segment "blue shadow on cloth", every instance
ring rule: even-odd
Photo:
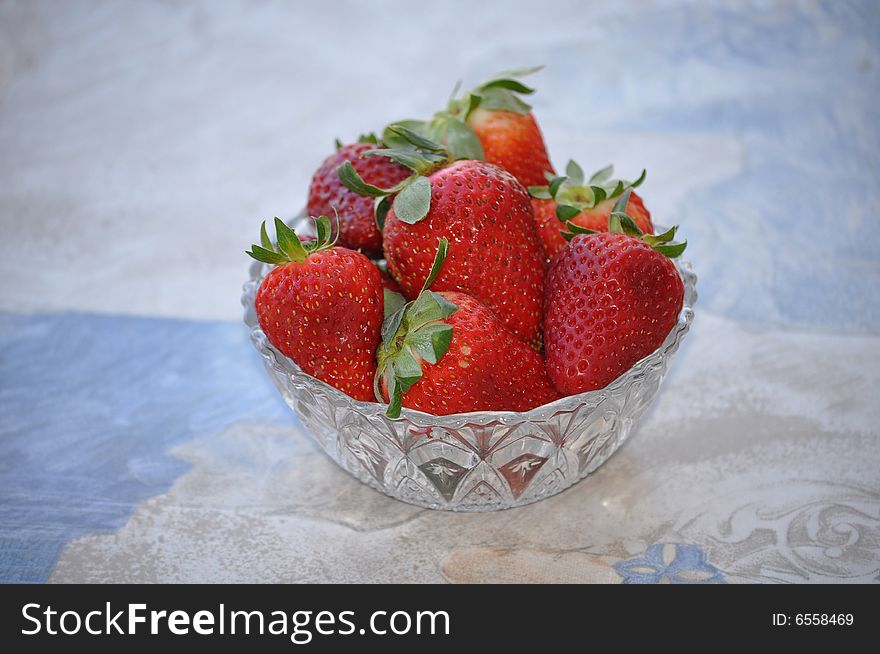
[[[726,584],[723,574],[720,570],[709,564],[704,553],[699,547],[689,544],[653,544],[640,556],[618,562],[613,566],[615,570],[623,579],[623,584],[658,584],[662,583],[681,584]]]
[[[115,530],[123,525],[138,503],[167,489],[189,466],[166,452],[176,444],[220,430],[235,422],[271,423],[295,420],[265,373],[243,326],[238,324],[71,314],[28,316],[0,314],[0,582],[42,582],[47,579],[64,544],[81,535]]]

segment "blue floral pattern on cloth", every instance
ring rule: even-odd
[[[640,556],[620,561],[612,566],[623,579],[623,584],[658,584],[662,583],[683,584],[726,584],[723,573],[708,562],[704,553],[698,546],[687,544],[661,544],[653,544]]]

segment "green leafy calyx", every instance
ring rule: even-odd
[[[521,82],[519,78],[535,73],[541,70],[544,66],[537,66],[506,71],[496,74],[484,83],[465,93],[460,98],[452,97],[445,112],[466,122],[472,112],[478,107],[489,110],[501,110],[524,114],[528,114],[532,107],[524,102],[520,96],[533,94],[535,90]]]
[[[417,121],[401,121],[387,126],[383,133],[382,142],[386,147],[365,151],[362,156],[384,156],[412,170],[412,175],[391,188],[381,188],[364,181],[349,160],[344,162],[336,169],[340,181],[349,189],[361,195],[375,198],[374,215],[379,229],[383,229],[386,216],[392,205],[397,216],[404,222],[412,224],[423,219],[430,209],[431,186],[427,176],[451,161],[448,149],[436,142],[431,140],[412,128]]]
[[[605,200],[620,197],[625,190],[638,188],[644,181],[647,173],[644,169],[639,178],[632,182],[621,179],[612,179],[613,167],[610,165],[596,172],[587,181],[581,168],[574,160],[568,162],[565,176],[554,176],[548,173],[548,186],[532,186],[528,189],[532,197],[540,199],[553,199],[556,203],[556,214],[561,222],[567,222],[583,211],[592,209]]]
[[[435,170],[449,162],[449,153],[443,145],[426,137],[418,130],[407,124],[413,121],[401,121],[387,126],[383,132],[382,141],[385,147],[366,151],[362,156],[385,156],[399,164],[409,168],[419,175],[428,175]]]
[[[458,309],[456,305],[428,289],[439,274],[448,251],[448,240],[441,237],[438,241],[438,249],[430,272],[417,298],[391,312],[386,311],[387,316],[381,330],[382,339],[377,353],[378,367],[374,382],[374,392],[379,402],[385,401],[382,391],[383,385],[388,397],[387,417],[396,418],[400,415],[403,396],[423,375],[423,364],[436,364],[446,353],[452,340],[453,328],[444,321]]]
[[[658,252],[669,258],[675,258],[683,253],[687,245],[687,241],[681,242],[674,241],[678,226],[674,226],[659,235],[644,234],[632,218],[625,212],[632,191],[631,187],[621,194],[609,215],[608,232],[622,234],[642,240]],[[568,220],[565,225],[569,231],[563,231],[562,235],[569,241],[579,234],[593,234],[598,233],[593,230],[581,227]]]
[[[301,263],[305,261],[310,254],[333,247],[336,242],[329,218],[323,215],[313,219],[315,223],[316,239],[303,244],[295,232],[278,217],[274,218],[276,233],[277,244],[273,244],[267,234],[265,221],[261,224],[260,237],[260,245],[253,244],[247,254],[258,261],[274,265],[281,265],[292,262]],[[338,235],[338,215],[337,217],[337,237]]]
[[[421,135],[445,146],[452,161],[463,160],[484,160],[485,156],[480,140],[467,121],[476,109],[511,111],[517,113],[526,114],[532,109],[520,96],[533,94],[534,89],[522,83],[518,78],[540,71],[543,66],[506,71],[498,74],[471,90],[459,96],[460,82],[456,84],[446,108],[436,113],[430,121],[407,120],[399,122]]]

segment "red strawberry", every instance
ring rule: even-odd
[[[370,256],[381,256],[382,246],[381,234],[374,217],[374,204],[371,198],[362,196],[346,188],[340,180],[337,170],[347,160],[366,183],[383,187],[394,187],[412,174],[409,169],[384,157],[362,156],[365,152],[377,147],[375,142],[359,142],[341,147],[324,161],[312,177],[306,211],[311,215],[333,215],[334,211],[338,212],[340,222],[339,235],[339,244],[352,249],[358,249]]]
[[[437,113],[430,121],[401,120],[397,125],[403,125],[446,146],[450,152],[452,160],[473,159],[484,160],[507,170],[524,186],[544,184],[546,173],[554,174],[542,135],[529,106],[518,95],[534,93],[534,89],[523,84],[515,78],[538,71],[541,67],[511,71],[498,75],[459,98],[453,97],[446,109]]]
[[[275,348],[298,364],[302,370],[358,400],[373,400],[373,380],[376,368],[375,355],[383,319],[383,289],[379,269],[362,254],[333,244],[329,219],[322,216],[316,220],[318,239],[304,246],[293,231],[276,217],[275,222],[278,244],[276,249],[267,236],[264,223],[261,229],[261,246],[253,245],[249,255],[257,260],[277,266],[263,280],[256,294],[255,307],[262,330]]]
[[[399,318],[384,335],[379,351],[378,380],[385,400],[390,400],[388,415],[396,418],[402,406],[437,415],[478,411],[525,411],[561,398],[548,378],[540,355],[511,334],[492,311],[471,296],[456,292],[437,293],[426,291],[401,311]]]
[[[684,291],[681,277],[669,257],[679,256],[686,244],[669,243],[675,234],[675,227],[658,236],[644,235],[623,212],[630,190],[618,200],[611,215],[609,232],[599,233],[573,228],[578,233],[554,258],[548,275],[545,308],[544,341],[548,375],[560,393],[573,394],[603,388],[661,345],[676,322],[682,307]]]
[[[614,170],[612,166],[596,172],[586,184],[582,170],[573,160],[567,165],[567,176],[552,178],[549,185],[529,187],[537,226],[542,239],[547,258],[551,259],[566,243],[562,233],[566,228],[565,222],[571,222],[577,226],[595,231],[606,231],[610,214],[617,198],[627,189],[634,189],[644,181],[645,172],[633,183],[609,178]],[[643,233],[653,234],[653,226],[649,213],[640,197],[634,191],[625,210]]]
[[[488,108],[483,105],[471,112],[467,119],[467,124],[476,134],[483,148],[484,160],[504,168],[525,186],[542,184],[545,180],[545,173],[553,170],[541,132],[532,113]]]
[[[439,291],[459,291],[469,294],[493,310],[510,331],[534,346],[539,345],[543,301],[544,253],[534,225],[532,210],[526,191],[510,174],[491,164],[469,160],[458,162],[434,173],[425,181],[424,200],[428,205],[426,217],[417,221],[403,220],[398,210],[401,194],[387,215],[384,228],[385,252],[390,272],[400,284],[406,297],[411,300],[417,296],[431,268],[433,251],[430,245],[440,237],[449,238],[449,257],[433,288]]]

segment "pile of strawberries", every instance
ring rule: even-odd
[[[522,97],[534,91],[519,80],[535,68],[504,73],[458,98],[427,121],[403,120],[387,125],[379,139],[372,134],[336,148],[311,178],[307,210],[315,219],[316,238],[304,242],[282,221],[275,218],[276,245],[262,226],[260,243],[247,254],[274,267],[262,281],[255,302],[261,328],[275,348],[295,361],[302,370],[358,400],[386,402],[389,417],[398,417],[402,406],[438,415],[485,410],[525,411],[568,395],[602,388],[660,346],[678,319],[685,289],[672,259],[684,251],[685,243],[674,243],[675,228],[655,235],[650,215],[634,189],[644,181],[645,172],[634,182],[613,179],[610,166],[587,178],[575,162],[568,163],[564,176],[554,172],[538,124]]]

